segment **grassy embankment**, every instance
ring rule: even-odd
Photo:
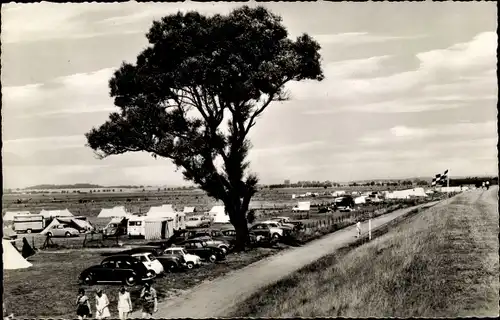
[[[258,317],[310,317],[333,316],[356,317],[448,317],[471,316],[498,316],[499,287],[498,234],[497,187],[482,194],[478,191],[462,194],[450,200],[449,204],[439,205],[407,218],[405,222],[388,227],[389,233],[381,235],[388,230],[379,230],[377,238],[363,245],[358,244],[341,250],[334,255],[324,258],[297,272],[292,276],[265,289],[241,304],[231,316]]]

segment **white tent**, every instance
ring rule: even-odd
[[[22,257],[22,255],[14,248],[10,242],[3,239],[2,241],[3,253],[3,270],[11,270],[27,268],[32,266],[32,264]]]
[[[195,207],[184,207],[184,208],[183,212],[186,213],[191,213],[195,212]]]
[[[164,205],[155,207],[150,207],[150,208],[146,215],[149,217],[175,217],[176,213],[172,205],[168,204]]]
[[[130,215],[131,214],[127,213],[124,207],[125,206],[116,206],[112,208],[104,208],[102,209],[97,217],[99,218],[118,217],[126,217]]]
[[[298,205],[291,210],[294,211],[299,211],[297,212],[304,211],[309,211],[310,209],[310,201],[306,201],[304,202],[298,202]]]
[[[357,204],[362,204],[366,203],[366,196],[361,196],[357,197],[354,199],[354,203]]]
[[[457,186],[453,187],[442,187],[438,189],[441,192],[447,193],[456,192],[460,192],[468,190],[468,187],[464,187]]]
[[[32,214],[28,211],[7,211],[3,217],[3,221],[12,221],[14,218],[14,216],[23,215],[27,215]]]
[[[215,206],[210,210],[209,214],[212,218],[213,216],[213,222],[216,223],[230,223],[230,219],[228,214],[226,213],[225,208],[224,206]]]
[[[67,209],[63,209],[65,210],[43,210],[39,213],[45,218],[58,217],[73,217],[73,214]]]
[[[391,199],[408,199],[411,197],[426,197],[427,195],[424,190],[423,188],[415,188],[413,189],[399,190],[386,194],[386,198]]]

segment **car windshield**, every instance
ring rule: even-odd
[[[187,220],[191,221],[197,221],[200,219],[197,217],[192,217]]]
[[[183,249],[179,251],[181,252],[181,253],[185,255],[187,255],[187,252]]]
[[[108,227],[111,228],[116,228],[117,226],[117,224],[113,223],[111,224],[109,224]]]
[[[155,261],[156,259],[156,257],[154,255],[150,254],[146,257],[148,257],[150,261]]]

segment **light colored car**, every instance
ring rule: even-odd
[[[211,225],[212,219],[208,216],[200,215],[196,215],[198,216],[192,216],[186,219],[186,220],[185,224],[187,228],[192,228],[207,227]]]
[[[192,269],[195,267],[197,267],[201,266],[201,259],[199,256],[187,253],[187,252],[184,248],[180,247],[171,247],[164,250],[164,255],[175,255],[182,256],[185,262],[188,269]]]
[[[295,226],[291,223],[291,219],[288,217],[275,217],[270,220],[273,221],[277,222],[282,226],[288,227],[293,229],[294,227]]]
[[[147,252],[143,253],[140,253],[132,254],[132,257],[134,257],[141,261],[147,269],[153,273],[154,271],[154,275],[159,275],[164,273],[164,269],[163,266],[160,261],[157,260],[155,256],[151,253],[145,253]]]
[[[47,232],[47,236],[52,237],[70,237],[75,236],[75,237],[79,236],[80,232],[77,229],[70,227],[62,225],[57,225],[53,227]]]

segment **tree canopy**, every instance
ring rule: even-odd
[[[280,18],[262,7],[252,8],[245,6],[225,15],[204,16],[196,12],[180,13],[163,17],[160,21],[154,21],[146,36],[150,44],[138,56],[135,64],[123,63],[109,82],[110,94],[120,111],[111,113],[108,121],[86,134],[88,145],[101,157],[137,151],[145,151],[153,155],[171,159],[175,165],[183,170],[184,178],[197,184],[211,196],[224,202],[232,224],[242,239],[246,237],[246,215],[250,199],[256,193],[257,176],[248,172],[249,163],[246,158],[251,145],[247,137],[251,128],[255,126],[257,119],[273,101],[286,99],[285,84],[290,81],[323,80],[318,43],[305,33],[291,41]]]

